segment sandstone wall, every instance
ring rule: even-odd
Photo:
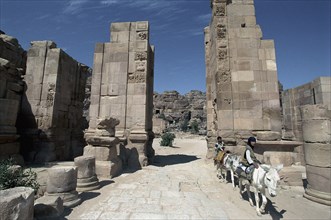
[[[96,44],[94,56],[94,65],[92,78],[91,101],[89,114],[90,118],[89,128],[85,134],[87,138],[94,135],[99,138],[98,127],[100,122],[112,118],[120,121],[116,128],[116,136],[122,140],[122,144],[127,146],[127,150],[124,149],[126,156],[122,157],[124,164],[134,167],[146,165],[154,155],[152,148],[153,135],[152,128],[153,91],[154,73],[154,46],[149,45],[149,23],[144,21],[139,22],[111,23],[111,42]],[[115,151],[111,154],[120,154]],[[103,146],[110,146],[110,143]],[[119,155],[112,155],[113,158]]]
[[[326,105],[331,110],[331,77],[318,77],[313,81],[298,87],[290,89],[283,91],[282,96],[283,125],[283,139],[293,140],[303,141],[302,132],[302,118],[301,114],[300,107],[304,105],[312,105],[319,104]]]
[[[262,40],[262,32],[260,28],[256,23],[254,3],[253,0],[244,1],[238,0],[227,1],[225,0],[212,0],[212,18],[209,26],[205,29],[207,92],[207,102],[209,142],[209,147],[213,145],[215,140],[215,136],[219,135],[223,137],[226,142],[235,144],[240,143],[248,137],[254,135],[261,140],[269,141],[280,140],[281,136],[281,115],[275,49],[273,40]]]
[[[19,155],[20,151],[20,146],[17,140],[19,136],[17,134],[16,124],[22,96],[24,89],[24,83],[21,79],[25,73],[26,63],[26,51],[24,51],[18,42],[18,40],[0,31],[0,159],[4,159],[10,156],[15,158],[20,165],[24,162],[22,157]]]
[[[28,52],[27,67],[25,79],[27,86],[26,92],[22,102],[22,118],[20,126],[22,137],[22,149],[27,160],[38,162],[45,162],[57,160],[67,160],[72,159],[76,156],[82,155],[85,143],[83,137],[83,101],[85,97],[85,91],[86,77],[90,72],[88,67],[77,62],[62,50],[56,47],[56,43],[49,41],[35,41],[31,43],[31,47]]]

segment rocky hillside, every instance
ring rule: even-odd
[[[174,131],[185,131],[202,134],[202,135],[206,134],[206,95],[204,92],[193,90],[183,96],[176,91],[167,91],[163,93],[159,94],[155,92],[154,95],[154,118],[164,119],[167,123],[167,130]]]

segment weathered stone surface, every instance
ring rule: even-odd
[[[91,177],[95,175],[95,157],[79,156],[81,157],[76,157],[74,160],[76,168],[77,166],[78,173],[77,178],[87,178]]]
[[[256,135],[257,140],[266,141],[272,141],[281,140],[281,133],[279,132],[267,131],[263,131],[261,132],[254,132],[252,133]]]
[[[273,165],[283,164],[285,166],[291,166],[296,160],[296,155],[292,152],[280,152],[272,151],[268,151],[263,153],[263,159],[264,163],[265,163]]]
[[[279,173],[280,177],[281,177],[280,184],[280,185],[295,186],[301,186],[302,188],[303,182],[306,178],[305,179],[306,174],[306,170],[304,166],[296,166],[292,165],[294,166],[287,166],[283,167]]]
[[[330,144],[314,143],[306,143],[304,144],[305,158],[306,164],[319,167],[331,167],[331,148]]]
[[[95,51],[94,62],[94,73],[92,77],[91,95],[90,118],[89,128],[85,133],[85,138],[89,145],[84,151],[84,155],[94,155],[96,158],[96,172],[107,176],[112,175],[122,169],[122,161],[117,157],[116,148],[113,147],[119,139],[128,138],[131,132],[138,130],[143,130],[145,134],[150,134],[142,147],[144,150],[139,150],[144,156],[151,157],[155,155],[149,154],[153,138],[152,132],[153,86],[154,64],[154,47],[149,44],[149,27],[148,22],[127,22],[125,23],[112,23],[111,28],[111,42],[107,43],[97,44]],[[98,166],[98,162],[104,162],[103,165]],[[122,160],[127,160],[127,157],[122,157]]]
[[[70,208],[74,207],[78,205],[82,202],[78,195],[78,193],[75,189],[74,191],[67,192],[55,193],[50,193],[46,192],[45,195],[46,198],[49,199],[54,199],[60,197],[63,201],[63,205],[64,207],[68,207]]]
[[[93,190],[99,188],[99,183],[95,170],[96,170],[95,166],[95,157],[83,156],[79,156],[81,157],[77,157],[73,160],[75,161],[75,166],[77,166],[78,173],[77,184],[77,191],[88,191]]]
[[[213,3],[213,17],[209,26],[205,30],[205,44],[206,76],[207,88],[206,92],[207,100],[207,134],[213,134],[208,136],[207,141],[209,142],[208,147],[212,147],[216,137],[215,135],[226,134],[227,141],[230,140],[231,144],[241,144],[246,137],[241,135],[241,133],[255,134],[259,136],[258,139],[272,141],[281,139],[280,135],[282,126],[281,121],[281,113],[279,97],[279,91],[274,43],[272,40],[262,40],[262,32],[260,28],[256,23],[254,5],[252,1],[228,1],[220,3]]]
[[[34,191],[32,188],[24,187],[15,187],[17,188],[13,188],[0,191],[0,219],[5,219],[22,220],[20,219],[32,220],[34,212],[33,208],[34,202]]]
[[[330,145],[331,141],[331,124],[330,120],[310,120],[306,121],[303,121],[302,125],[304,141],[309,142],[329,143]]]
[[[324,204],[331,205],[331,189],[330,185],[331,175],[331,159],[330,161],[331,139],[330,122],[331,116],[330,112],[327,107],[323,107],[316,105],[312,106],[302,106],[301,111],[305,117],[302,118],[303,124],[302,128],[303,130],[304,150],[305,155],[306,163],[308,186],[305,193],[305,197],[314,201]],[[324,120],[320,118],[321,115],[328,115]],[[314,116],[320,119],[315,119],[313,116]],[[318,129],[320,130],[313,130]]]
[[[30,152],[36,151],[36,162],[46,162],[56,160],[68,160],[73,158],[82,154],[82,149],[85,144],[83,136],[84,123],[83,112],[85,93],[86,78],[90,75],[91,71],[88,67],[78,62],[72,58],[62,50],[56,47],[55,43],[51,41],[37,41],[32,43],[28,53],[25,81],[27,85],[26,93],[23,99],[21,119],[19,125],[21,132],[21,139],[25,146],[24,153],[27,159]],[[45,156],[48,154],[52,156]]]
[[[47,186],[46,191],[49,193],[58,193],[69,192],[75,190],[77,185],[77,168],[75,167],[55,166],[56,167],[49,168],[48,171],[48,175]]]
[[[122,160],[118,159],[120,158],[115,158],[114,160],[110,161],[96,161],[96,172],[97,176],[107,177],[111,178],[117,176],[123,171],[123,167]]]
[[[283,124],[284,129],[283,134],[283,139],[294,140],[303,140],[302,133],[302,122],[303,118],[313,118],[317,120],[327,118],[330,113],[323,110],[326,108],[331,110],[331,103],[330,98],[323,98],[329,96],[330,92],[329,89],[331,85],[330,81],[331,77],[318,77],[313,81],[298,87],[291,89],[286,90],[282,92],[282,96],[281,98],[282,102]],[[314,111],[309,110],[310,108],[314,108]]]
[[[35,201],[34,208],[34,218],[37,219],[41,219],[54,218],[59,216],[63,213],[64,209],[63,204],[63,200],[59,197],[40,197]]]
[[[306,165],[307,175],[308,183],[310,187],[311,188],[318,191],[328,193],[331,195],[331,188],[329,182],[330,184],[331,174],[331,168],[329,167],[319,167],[308,165]]]

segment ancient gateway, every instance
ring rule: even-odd
[[[19,164],[37,163],[48,165],[55,161],[72,161],[72,166],[50,168],[45,196],[53,201],[60,213],[64,206],[70,207],[80,203],[78,192],[100,188],[98,177],[111,178],[121,173],[125,167],[134,170],[153,163],[155,153],[152,145],[154,137],[153,127],[154,55],[154,47],[149,42],[149,23],[145,21],[112,23],[110,29],[110,42],[96,43],[93,69],[76,61],[51,41],[33,41],[28,51],[24,50],[15,38],[0,31],[0,160],[12,158]],[[207,159],[212,157],[217,136],[222,136],[227,146],[236,153],[241,150],[249,136],[257,136],[256,154],[259,160],[272,165],[283,163],[285,168],[294,165],[304,165],[304,171],[293,171],[290,176],[302,187],[302,172],[307,173],[308,187],[305,192],[305,198],[331,206],[331,190],[329,186],[331,178],[331,122],[331,77],[319,77],[313,81],[301,86],[283,91],[278,80],[274,40],[263,40],[261,28],[256,23],[254,0],[211,0],[212,17],[209,26],[204,29],[205,38],[207,129]],[[182,118],[186,120],[195,119],[204,124],[204,101],[190,102],[203,93],[192,92],[186,100],[174,92],[168,92],[164,99],[155,94],[155,105],[154,114],[164,115],[170,124]],[[14,192],[22,195],[21,189],[15,189]],[[166,122],[158,119],[159,127]],[[174,109],[179,109],[182,114],[175,114]],[[27,199],[33,201],[32,191]],[[84,116],[83,111],[89,109],[89,114]]]

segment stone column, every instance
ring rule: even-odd
[[[97,119],[97,125],[95,129],[90,128],[85,131],[85,138],[88,145],[84,149],[84,156],[94,157],[96,161],[96,167],[95,171],[98,176],[109,178],[116,176],[122,172],[122,162],[118,156],[119,154],[117,146],[119,143],[119,139],[115,135],[115,126],[119,124],[119,120],[112,118],[105,119]]]
[[[75,167],[76,165],[78,170],[77,183],[77,191],[88,191],[92,190],[97,189],[100,187],[98,179],[95,172],[95,157],[79,156],[81,157],[77,157],[74,159],[75,165]]]
[[[240,0],[211,0],[212,12],[212,16],[210,24],[205,30],[205,36],[207,92],[207,122],[209,125],[208,145],[211,149],[216,136],[222,136],[224,141],[228,145],[244,144],[249,136],[257,136],[257,140],[272,141],[281,140],[281,117],[276,60],[274,42],[271,40],[262,40],[262,32],[260,27],[256,23],[254,3],[252,0],[248,0],[244,1]],[[215,133],[211,127],[216,125]]]
[[[302,126],[304,143],[304,152],[306,163],[308,186],[305,192],[304,197],[313,201],[327,205],[331,205],[331,188],[330,184],[331,180],[331,125],[330,121],[331,117],[331,111],[326,106],[320,105],[306,105],[301,107],[301,113],[303,122]]]
[[[63,206],[68,207],[73,207],[81,203],[81,199],[78,196],[78,192],[76,191],[77,183],[77,167],[61,166],[54,166],[56,167],[49,168],[48,171],[48,176],[45,196],[48,197],[54,198],[55,197],[60,197],[63,201]]]
[[[122,157],[124,164],[135,165],[131,168],[136,168],[146,165],[153,160],[154,154],[152,143],[154,136],[152,131],[153,97],[154,63],[154,47],[149,44],[149,24],[145,21],[139,22],[111,23],[111,42],[105,43],[97,43],[94,55],[94,65],[92,79],[92,83],[89,128],[85,135],[93,137],[94,130],[98,130],[98,122],[111,118],[116,119],[120,122],[116,128],[116,138],[112,141],[125,140],[121,144],[128,143],[125,157]],[[110,158],[105,158],[101,160],[96,156],[96,171],[98,176],[99,161],[111,161]],[[115,157],[111,159],[114,161],[118,158],[115,154],[115,148],[110,147],[111,155]],[[89,145],[97,146],[97,143]],[[112,145],[116,142],[108,143]]]
[[[33,220],[34,212],[34,191],[32,188],[26,187],[17,187],[13,188],[4,190],[0,190],[0,219],[16,219],[29,220]]]

